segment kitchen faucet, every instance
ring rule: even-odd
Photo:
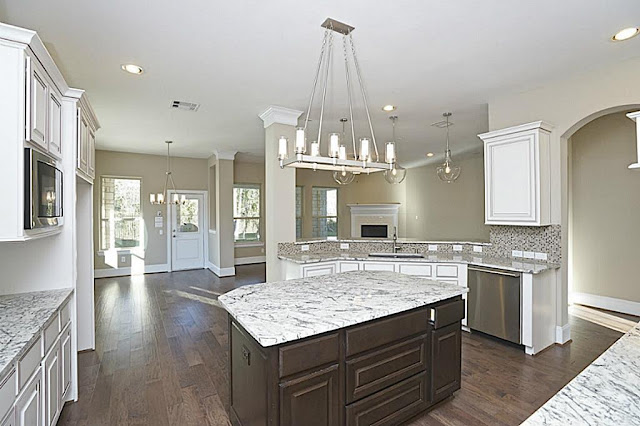
[[[393,253],[395,253],[399,252],[397,251],[402,249],[402,247],[397,245],[397,228],[398,227],[394,226],[393,241]]]

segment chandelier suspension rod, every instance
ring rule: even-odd
[[[321,142],[321,136],[323,121],[323,117],[326,97],[329,75],[330,67],[332,52],[333,39],[333,35],[331,32],[329,35],[329,43],[328,47],[327,56],[325,76],[324,83],[322,100],[321,107],[317,141],[319,149]]]
[[[314,81],[309,103],[305,119],[304,126],[305,133],[307,128],[310,117],[311,110],[317,85],[318,80],[320,73],[327,40],[329,32],[329,29],[325,29],[325,31],[322,42],[320,55]]]
[[[358,158],[356,142],[355,134],[355,130],[353,117],[352,96],[351,82],[349,70],[348,59],[347,41],[346,37],[343,37],[343,48],[345,64],[345,70],[348,98],[350,121],[354,159]]]
[[[358,60],[356,55],[355,48],[351,34],[349,34],[349,39],[353,55],[354,62],[358,79],[363,97],[364,105],[367,116],[369,126],[372,138],[372,140],[376,156],[376,162],[380,161],[379,160],[379,154],[375,136],[373,129],[372,123],[368,106],[366,92],[362,78]]]

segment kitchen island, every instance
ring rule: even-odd
[[[460,387],[461,345],[461,320],[464,315],[464,287],[396,273],[358,271],[338,274],[246,286],[220,296],[219,301],[229,314],[230,382],[230,416],[233,424],[245,426],[262,425],[340,425],[399,424],[452,395]]]

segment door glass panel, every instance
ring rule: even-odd
[[[176,216],[178,231],[183,233],[190,232],[199,232],[199,199],[187,199],[184,204],[180,204],[176,207],[177,212]]]

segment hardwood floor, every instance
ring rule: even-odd
[[[225,409],[228,404],[227,339],[226,313],[218,306],[217,296],[236,287],[265,280],[264,265],[236,266],[237,277],[219,278],[207,270],[190,271],[130,277],[96,279],[96,350],[79,354],[79,401],[65,405],[58,425],[229,425]],[[408,423],[412,425],[516,425],[525,419],[619,338],[623,334],[571,315],[573,341],[563,346],[552,347],[535,357],[526,356],[522,349],[477,333],[463,333],[463,388],[451,399]]]

